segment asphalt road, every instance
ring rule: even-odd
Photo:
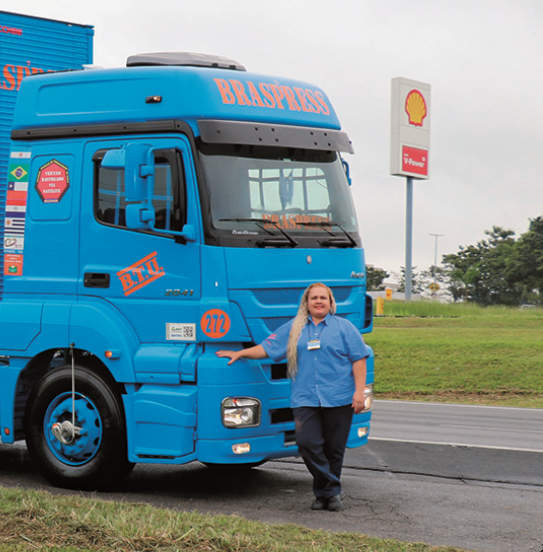
[[[343,481],[346,498],[344,512],[311,512],[311,479],[302,463],[297,459],[270,462],[246,473],[213,470],[196,463],[185,466],[156,466],[138,465],[132,474],[113,492],[97,494],[100,498],[130,502],[144,502],[171,509],[242,515],[248,518],[273,523],[296,523],[312,528],[363,533],[374,536],[439,545],[448,545],[481,552],[541,552],[543,545],[543,454],[523,446],[502,449],[486,443],[482,446],[431,444],[432,439],[442,434],[438,427],[453,425],[480,427],[482,422],[469,407],[407,403],[393,403],[378,401],[375,407],[374,436],[366,447],[347,451]],[[0,444],[0,485],[44,489],[61,495],[71,491],[51,488],[39,475],[30,462],[23,444],[12,447]],[[489,427],[499,428],[500,424],[515,417],[517,409],[482,409],[484,416],[489,416]],[[433,430],[418,428],[416,442],[402,442],[406,427],[414,426],[413,415],[424,427],[435,426]],[[526,427],[526,418],[522,416],[503,433],[512,435]],[[524,414],[536,416],[536,423],[530,430],[538,431],[537,422],[538,411],[528,410]],[[461,441],[469,439],[474,427],[469,431],[460,431]],[[531,438],[534,448],[540,445],[537,434]],[[452,424],[447,423],[451,417],[461,416]],[[485,435],[493,432],[487,428],[480,430]],[[424,413],[414,414],[420,405]]]
[[[524,451],[534,451],[543,452],[543,409],[510,408],[397,401],[375,401],[372,419],[371,434],[372,439],[396,440],[423,443],[461,445]]]

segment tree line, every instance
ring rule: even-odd
[[[440,288],[439,295],[446,296],[454,301],[472,302],[483,306],[498,305],[517,306],[523,304],[543,305],[543,217],[532,218],[527,231],[516,239],[514,231],[495,226],[490,230],[485,231],[485,238],[473,245],[460,246],[457,253],[442,255],[442,267],[430,267],[428,271],[417,272],[414,266],[412,272],[412,293],[421,293],[429,296],[428,289],[432,282],[438,283]],[[386,271],[368,267],[368,290],[384,289],[384,280],[390,276]],[[400,291],[405,288],[405,271],[402,267],[399,277]]]

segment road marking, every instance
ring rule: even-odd
[[[440,427],[458,428],[465,429],[479,429],[495,431],[514,433],[532,433],[543,434],[543,431],[539,430],[526,430],[511,428],[506,428],[502,427],[500,428],[488,426],[461,425],[447,424],[439,424]]]
[[[500,406],[478,405],[447,403],[430,402],[420,401],[405,401],[395,400],[375,399],[374,403],[392,404],[392,403],[400,405],[410,406],[411,405],[415,406],[428,405],[446,407],[472,408],[489,409],[498,409],[510,411],[513,410],[526,412],[525,411],[537,412],[543,416],[543,409],[537,408],[526,408],[516,407]]]
[[[504,450],[524,452],[530,452],[543,453],[543,449],[530,449],[513,447],[497,446],[477,445],[462,443],[455,443],[432,441],[428,441],[404,439],[385,438],[377,437],[370,437],[368,441],[386,441],[407,443],[450,446],[457,447],[476,448],[498,450]]]

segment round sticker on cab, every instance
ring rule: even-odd
[[[211,309],[206,311],[201,318],[200,325],[202,330],[206,336],[216,339],[223,337],[227,334],[230,328],[231,324],[230,318],[226,312],[220,309]]]

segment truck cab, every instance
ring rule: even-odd
[[[219,349],[248,347],[261,342],[296,313],[302,293],[314,281],[324,282],[334,291],[338,314],[350,320],[363,334],[372,330],[372,303],[366,292],[364,257],[343,154],[354,152],[325,93],[319,87],[298,81],[250,73],[238,62],[217,56],[172,53],[130,56],[125,68],[56,73],[25,78],[19,91],[13,124],[5,212],[3,295],[0,304],[0,423],[4,444],[25,438],[30,452],[45,477],[59,486],[91,489],[106,487],[139,463],[181,464],[196,460],[209,464],[257,465],[265,461],[297,454],[286,364],[243,359],[230,366],[214,353]],[[373,376],[373,356],[368,359],[367,409],[354,417],[348,447],[368,442]],[[9,227],[20,229],[9,239]]]

